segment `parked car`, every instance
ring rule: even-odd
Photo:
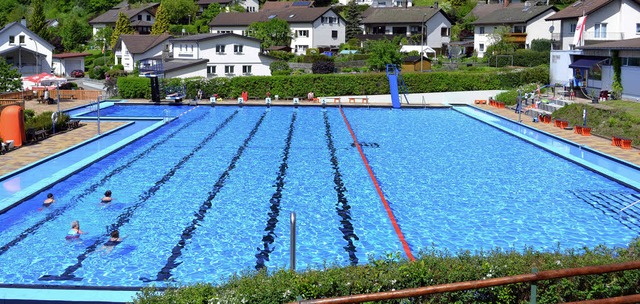
[[[81,78],[85,76],[84,71],[80,70],[74,70],[69,74],[73,77],[77,78]]]

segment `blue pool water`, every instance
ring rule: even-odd
[[[297,214],[297,270],[331,264],[345,265],[366,263],[368,258],[404,250],[338,108],[201,107],[116,106],[101,110],[103,116],[179,116],[173,121],[39,193],[0,216],[0,283],[6,284],[134,287],[165,284],[168,279],[181,283],[220,282],[234,273],[264,267],[271,269],[289,266],[289,214]],[[640,231],[636,216],[619,216],[615,211],[640,198],[639,192],[452,109],[426,110],[344,109],[347,116],[413,255],[432,247],[453,252],[499,248],[522,250],[526,245],[541,250],[590,247],[598,245],[626,246]],[[64,240],[72,220],[79,220],[86,234],[74,242]],[[119,229],[125,240],[110,252],[103,246],[111,229]],[[114,201],[106,207],[98,202],[107,188],[113,191]],[[47,192],[56,193],[56,204],[40,209]]]

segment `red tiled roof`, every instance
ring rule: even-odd
[[[584,15],[588,15],[592,13],[614,1],[615,0],[588,0],[580,1],[580,0],[560,11],[545,20],[559,20],[563,19],[576,18],[580,17]],[[639,4],[640,4],[640,0],[631,0]]]

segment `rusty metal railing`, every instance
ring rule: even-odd
[[[392,291],[367,294],[361,294],[348,296],[292,302],[290,303],[321,304],[356,303],[416,297],[433,294],[484,288],[511,284],[563,278],[577,276],[601,274],[629,270],[635,270],[640,269],[640,261],[629,262],[597,266],[590,266],[557,270],[551,270],[534,273],[481,280],[461,282]],[[640,302],[640,295],[617,297],[630,302],[576,302],[579,303],[633,303]]]

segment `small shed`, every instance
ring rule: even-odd
[[[402,71],[407,72],[417,72],[421,71],[422,66],[422,71],[426,71],[431,70],[431,59],[425,56],[422,57],[422,64],[420,56],[408,56],[403,59],[402,66]]]
[[[80,70],[84,72],[85,68],[85,57],[91,55],[87,53],[62,53],[60,54],[53,54],[53,73],[57,75],[61,75],[67,77],[71,77],[70,73],[74,70]]]

